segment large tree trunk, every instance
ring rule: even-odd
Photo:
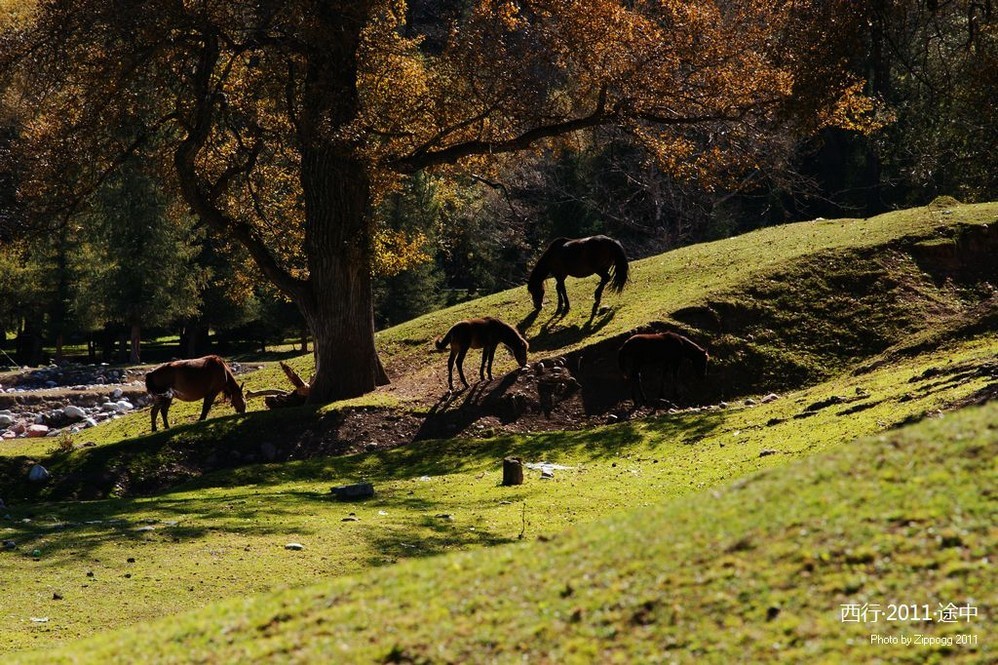
[[[361,395],[388,381],[375,350],[372,296],[370,190],[365,170],[348,155],[338,154],[333,150],[306,153],[302,161],[302,181],[305,194],[307,220],[305,244],[308,257],[311,289],[300,305],[313,336],[316,371],[310,394],[310,402],[321,403]]]
[[[297,301],[313,334],[316,372],[308,399],[315,404],[362,395],[388,382],[374,346],[372,281],[371,277],[373,225],[368,167],[360,156],[352,132],[343,132],[356,118],[359,111],[357,84],[357,56],[361,28],[368,22],[369,2],[354,2],[337,12],[324,7],[315,12],[314,35],[326,47],[310,53],[302,94],[302,106],[298,129],[301,151],[301,181],[305,205],[305,228],[304,247],[309,269],[309,287]]]

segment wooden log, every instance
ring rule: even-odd
[[[249,390],[244,391],[244,397],[249,398],[273,396],[282,396],[287,395],[289,391],[274,389],[253,390]]]
[[[503,460],[503,478],[502,485],[505,486],[519,485],[523,483],[523,470],[522,461],[518,458],[508,457]]]
[[[280,361],[279,363],[289,380],[295,388],[296,393],[303,396],[308,396],[310,389],[310,385],[303,380],[297,373],[296,371],[284,362]]]

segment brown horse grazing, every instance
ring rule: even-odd
[[[499,344],[505,345],[514,356],[521,368],[527,364],[528,343],[513,326],[493,317],[485,317],[460,321],[454,324],[443,338],[438,338],[435,342],[436,350],[443,351],[449,345],[451,350],[448,362],[448,389],[453,392],[453,368],[456,359],[459,376],[465,387],[469,385],[463,373],[463,361],[469,349],[482,349],[482,360],[479,377],[484,381],[487,364],[488,378],[492,379],[492,366],[496,349]]]
[[[170,362],[160,366],[146,374],[146,388],[153,398],[151,420],[153,433],[157,430],[156,415],[161,412],[164,427],[169,429],[168,411],[174,397],[183,401],[195,401],[203,398],[202,412],[199,420],[205,420],[210,409],[218,394],[222,393],[230,399],[236,411],[241,414],[245,413],[246,405],[243,395],[242,386],[238,384],[224,360],[215,354],[200,358]]]
[[[662,398],[666,376],[671,376],[674,397],[676,393],[676,381],[679,368],[684,359],[689,359],[699,376],[706,376],[709,359],[708,352],[684,336],[671,332],[664,333],[636,334],[625,341],[618,353],[619,366],[624,377],[631,384],[633,404],[635,409],[647,401],[641,383],[641,373],[650,367],[661,367],[661,380],[658,399]]]
[[[618,241],[603,235],[599,235],[573,240],[565,238],[556,238],[541,256],[528,279],[528,290],[532,297],[535,312],[541,310],[544,293],[544,281],[549,275],[555,277],[558,302],[555,314],[568,313],[570,306],[564,282],[567,276],[582,278],[595,274],[600,275],[600,281],[595,291],[591,319],[596,316],[605,286],[609,284],[612,291],[620,294],[628,279],[628,261],[622,246]]]

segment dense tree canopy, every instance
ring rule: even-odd
[[[777,156],[781,132],[811,130],[828,123],[861,123],[870,112],[848,72],[846,54],[864,16],[859,4],[843,0],[611,1],[534,0],[446,2],[447,26],[416,24],[404,0],[319,2],[303,0],[152,0],[137,7],[109,0],[45,0],[4,32],[0,49],[7,115],[19,119],[12,161],[20,176],[20,193],[34,219],[59,220],[75,210],[129,157],[137,154],[158,165],[163,178],[213,232],[241,243],[264,275],[299,306],[314,336],[317,370],[312,395],[318,402],[361,394],[386,379],[373,343],[372,270],[377,252],[403,237],[375,227],[374,208],[409,174],[442,166],[482,169],[497,155],[531,149],[588,128],[613,125],[645,146],[663,169],[706,188]]]

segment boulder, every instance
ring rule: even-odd
[[[73,421],[77,421],[86,418],[86,411],[80,407],[75,405],[70,405],[65,407],[63,411],[65,416]]]
[[[27,427],[26,432],[26,437],[44,437],[48,435],[50,429],[48,426],[39,424],[32,424]]]
[[[374,497],[374,488],[372,483],[359,483],[356,484],[340,486],[331,488],[331,492],[335,498],[342,501],[359,500]]]
[[[46,468],[39,464],[35,464],[29,471],[28,476],[28,480],[32,482],[41,482],[50,478],[50,473]]]

